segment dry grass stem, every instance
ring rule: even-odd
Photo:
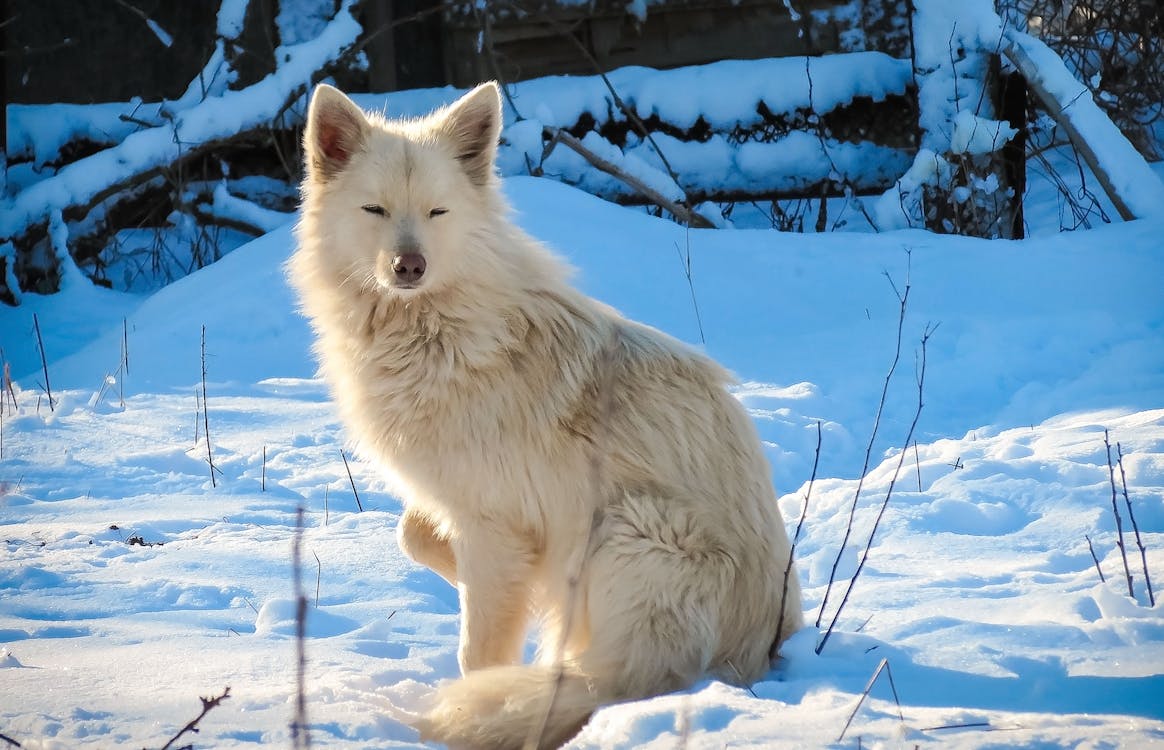
[[[872,687],[882,672],[886,672],[898,711],[900,721],[904,726],[904,718],[889,664],[887,659],[883,658],[865,687],[857,704],[849,716],[836,742],[840,743],[860,708],[868,696]]]
[[[297,510],[295,533],[293,539],[293,572],[296,603],[296,696],[294,716],[291,724],[292,746],[296,750],[310,747],[311,743],[306,711],[306,634],[307,598],[303,591],[302,582],[301,548],[304,525],[304,511],[301,505]]]
[[[202,405],[203,427],[207,451],[207,458],[210,469],[210,475],[212,482],[212,487],[216,487],[215,467],[213,460],[208,420],[208,409],[206,375],[206,347],[205,324],[201,328],[201,389]]]
[[[1117,534],[1116,544],[1121,554],[1129,598],[1135,598],[1132,574],[1128,563],[1124,539],[1122,519],[1119,512],[1117,489],[1108,430],[1104,429],[1104,436],[1111,491],[1111,503]]]
[[[341,447],[340,451],[357,506],[360,512],[364,510],[361,503],[358,492],[350,467],[346,454]]]
[[[801,511],[795,530],[790,548],[788,561],[783,573],[783,582],[781,600],[782,604],[774,639],[768,657],[773,660],[777,655],[783,632],[786,609],[783,604],[787,596],[790,577],[795,555],[795,551],[801,535],[818,469],[822,443],[822,429],[820,420],[816,422],[817,434],[817,439],[812,470]]]
[[[33,313],[34,330],[36,335],[39,353],[40,355],[44,380],[44,388],[47,395],[50,411],[55,411],[54,406],[54,400],[52,394],[46,355],[37,314]]]
[[[1116,445],[1117,453],[1117,465],[1119,470],[1123,495],[1136,542],[1141,558],[1142,566],[1150,608],[1155,606],[1155,599],[1146,559],[1146,549],[1143,543],[1134,514],[1127,487],[1126,475],[1123,464],[1122,447],[1118,441]]]
[[[856,570],[850,580],[841,601],[834,614],[825,633],[815,649],[816,654],[820,654],[831,635],[868,559],[875,536],[886,510],[903,465],[908,446],[912,439],[924,405],[924,386],[926,370],[926,356],[928,340],[936,329],[937,325],[927,325],[921,339],[917,378],[917,404],[915,412],[884,498],[875,518]]]
[[[1106,579],[1100,565],[1100,563],[1096,554],[1089,535],[1085,535],[1085,536],[1089,549],[1091,555],[1101,582],[1106,582]]]

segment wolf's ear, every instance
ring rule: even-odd
[[[363,146],[368,131],[368,122],[364,114],[354,102],[339,90],[327,84],[320,84],[315,89],[309,106],[304,137],[304,144],[308,177],[316,182],[326,182],[333,178],[346,167],[355,153]]]
[[[477,185],[486,185],[493,177],[495,157],[503,119],[499,89],[495,82],[488,82],[478,86],[454,103],[446,112],[440,127],[453,143],[457,158],[472,182]]]

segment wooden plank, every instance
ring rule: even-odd
[[[551,1],[520,18],[498,13],[491,17],[490,34],[501,77],[510,82],[549,75],[595,73],[593,66],[562,35],[568,31],[584,42],[605,71],[632,65],[666,68],[710,62],[721,59],[750,59],[839,51],[841,28],[834,17],[824,22],[810,24],[812,40],[801,39],[801,25],[792,19],[785,5],[765,0],[673,0],[650,7],[642,24],[620,4],[598,3],[594,9],[579,5],[557,6]],[[480,18],[468,12],[446,17],[446,56],[451,84],[464,87],[495,74],[478,51]],[[841,0],[806,0],[796,6],[800,13],[826,12],[844,4]]]

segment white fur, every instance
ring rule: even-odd
[[[415,121],[395,121],[363,113],[336,89],[320,86],[313,96],[305,139],[308,171],[290,276],[317,334],[316,353],[342,415],[363,453],[394,474],[406,506],[397,534],[403,551],[448,579],[459,589],[462,617],[459,658],[464,678],[441,687],[436,705],[421,724],[422,734],[457,747],[518,748],[531,736],[546,748],[567,741],[599,705],[681,689],[708,674],[735,684],[750,684],[766,673],[779,616],[789,544],[758,438],[745,410],[723,389],[730,377],[710,359],[656,330],[630,321],[569,286],[567,267],[512,223],[492,170],[501,117],[497,87],[486,83],[447,109]],[[402,288],[390,270],[395,254],[421,253],[428,265],[416,288]],[[796,570],[788,582],[782,640],[802,625]],[[522,645],[531,616],[542,623],[539,665],[521,666]]]

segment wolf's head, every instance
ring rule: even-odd
[[[364,112],[342,92],[328,85],[317,86],[311,99],[304,138],[306,173],[303,189],[304,223],[310,223],[318,251],[328,254],[327,262],[345,283],[378,288],[393,294],[406,295],[435,290],[459,277],[488,269],[473,269],[474,264],[490,261],[468,251],[504,209],[497,189],[494,162],[502,121],[501,103],[497,84],[486,82],[451,105],[418,120],[392,120]]]

